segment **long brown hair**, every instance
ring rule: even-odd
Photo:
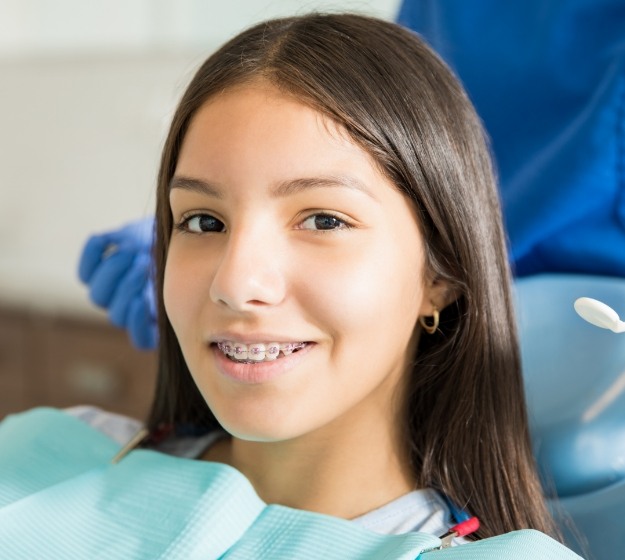
[[[163,151],[157,192],[156,275],[160,337],[160,360],[157,392],[147,426],[154,432],[163,424],[175,425],[178,430],[207,430],[219,425],[193,382],[163,305],[162,287],[172,223],[168,194],[182,142],[194,114],[206,100],[228,88],[260,78],[333,119],[347,131],[351,138],[371,155],[397,188],[412,200],[418,214],[427,249],[426,265],[434,276],[448,280],[459,297],[442,312],[438,332],[421,336],[413,365],[405,405],[405,440],[415,477],[421,486],[436,488],[482,520],[479,538],[521,528],[534,528],[553,534],[553,525],[544,504],[530,446],[504,236],[490,157],[481,124],[459,83],[445,65],[415,34],[395,24],[362,16],[343,14],[315,14],[264,22],[240,34],[207,59],[193,78],[178,107]]]

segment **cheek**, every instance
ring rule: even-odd
[[[327,266],[308,269],[302,281],[302,289],[307,291],[306,300],[311,302],[310,313],[320,320],[327,320],[336,337],[358,337],[362,346],[378,343],[382,340],[398,337],[406,343],[411,337],[423,299],[423,270],[420,254],[415,254],[414,248],[407,258],[399,245],[390,250],[387,242],[381,242],[352,249],[349,253],[333,259]]]
[[[163,292],[163,296],[166,313],[177,335],[183,334],[187,325],[192,321],[195,312],[198,308],[198,299],[200,295],[197,285],[200,279],[200,271],[196,270],[191,259],[185,257],[184,253],[176,249],[173,242],[169,251],[165,268]]]

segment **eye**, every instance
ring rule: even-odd
[[[305,229],[326,231],[340,229],[346,229],[350,227],[345,221],[331,214],[323,213],[319,213],[308,217],[301,223],[301,229]]]
[[[206,233],[222,233],[225,229],[225,225],[215,217],[208,214],[198,214],[183,219],[178,228],[186,232],[199,234]]]

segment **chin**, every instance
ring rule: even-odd
[[[230,435],[240,440],[244,441],[264,443],[274,443],[292,439],[298,435],[289,430],[285,430],[274,426],[267,427],[251,426],[244,426],[240,425],[229,425],[223,427]]]
[[[280,415],[280,418],[269,414],[265,411],[261,414],[240,413],[235,415],[231,414],[216,416],[224,430],[234,437],[241,440],[253,442],[263,442],[267,443],[284,441],[296,438],[309,430],[302,426],[296,420],[289,420],[288,415]]]

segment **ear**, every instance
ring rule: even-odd
[[[456,300],[460,295],[459,290],[451,284],[448,280],[438,277],[426,281],[422,303],[420,311],[420,315],[425,316],[429,316],[433,315],[435,309],[440,311]]]

